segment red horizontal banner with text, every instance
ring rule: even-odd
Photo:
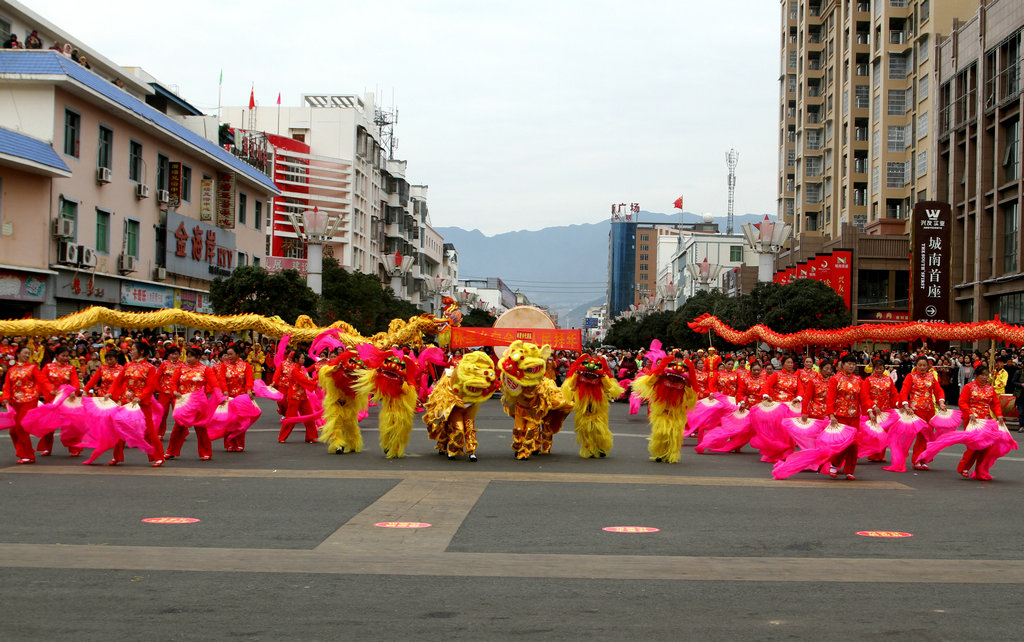
[[[507,346],[517,339],[535,344],[539,346],[548,345],[554,350],[565,350],[582,351],[581,330],[577,329],[570,330],[554,329],[522,328],[489,328],[457,327],[452,329],[451,349],[481,346]]]

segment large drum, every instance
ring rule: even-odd
[[[531,306],[517,306],[501,314],[492,326],[496,328],[525,328],[548,329],[557,329],[556,325],[547,314],[538,308]],[[494,346],[496,356],[501,359],[507,346]]]
[[[1000,404],[1004,418],[1018,418],[1018,413],[1015,396],[1011,394],[1004,394],[999,396],[1000,398]]]

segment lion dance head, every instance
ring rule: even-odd
[[[546,362],[551,353],[551,348],[547,345],[540,347],[532,343],[516,340],[508,347],[499,363],[499,368],[501,375],[501,384],[505,391],[512,395],[519,394],[523,388],[535,387],[541,383],[544,378],[546,370]]]
[[[613,387],[621,391],[605,359],[599,355],[585,354],[578,358],[570,367],[567,374],[566,385],[576,390],[581,401],[588,402],[601,402],[608,399]]]
[[[498,389],[498,383],[496,369],[494,363],[488,355],[478,350],[467,354],[461,359],[451,376],[452,384],[465,404],[475,404],[484,402]]]

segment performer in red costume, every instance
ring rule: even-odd
[[[157,392],[159,403],[164,407],[158,427],[158,433],[161,439],[165,436],[167,419],[171,415],[175,400],[173,380],[175,373],[183,364],[180,358],[180,348],[175,345],[170,345],[165,352],[166,357],[157,370],[158,382]]]
[[[195,348],[188,348],[187,353],[186,363],[175,371],[173,379],[174,394],[177,404],[184,395],[195,392],[203,394],[212,394],[219,386],[218,378],[211,368],[200,363],[202,355],[202,350]],[[179,425],[176,420],[168,444],[166,459],[172,459],[180,456],[181,447],[188,433],[188,427]],[[199,459],[203,461],[211,460],[212,454],[212,446],[205,426],[192,426],[196,434]]]
[[[837,422],[857,429],[861,410],[861,395],[862,379],[855,374],[857,362],[854,356],[847,354],[840,359],[840,372],[829,379],[827,399],[827,413]],[[854,480],[858,454],[857,440],[855,440],[833,459],[829,474],[833,478],[838,477],[840,468],[848,480]]]
[[[808,378],[802,389],[802,412],[803,418],[823,419],[828,416],[828,393],[829,383],[833,376],[833,367],[830,361],[823,360],[819,366],[820,374],[812,369],[808,371],[814,376]],[[803,373],[808,369],[804,368],[799,373]]]
[[[873,372],[863,380],[861,404],[866,413],[876,419],[882,413],[895,409],[899,400],[899,394],[893,381],[885,371],[885,361],[881,358],[875,358],[872,363]],[[885,449],[868,457],[868,461],[885,462]]]
[[[81,385],[77,369],[70,362],[70,350],[64,346],[58,346],[54,352],[54,360],[43,367],[42,371],[47,377],[49,383],[54,393],[62,386],[66,385],[74,388],[77,394],[81,394]],[[39,456],[50,456],[54,441],[53,432],[39,438],[36,449]],[[81,454],[82,448],[66,441],[64,430],[61,430],[61,443],[68,449],[70,456],[75,457]]]
[[[768,394],[771,399],[777,402],[802,401],[801,394],[800,378],[795,369],[795,360],[793,356],[788,355],[783,357],[781,370],[774,372],[768,377],[764,390],[764,394]]]
[[[711,381],[710,388],[711,392],[718,392],[727,396],[731,397],[737,401],[741,400],[745,388],[743,379],[739,371],[733,369],[734,364],[734,360],[731,356],[725,358],[723,362],[719,363],[717,368]]]
[[[94,396],[104,396],[108,394],[114,381],[119,375],[123,367],[117,361],[118,352],[112,348],[106,352],[105,359],[105,363],[100,366],[86,384],[84,390],[88,393]]]
[[[814,359],[808,355],[803,361],[803,366],[797,373],[802,387],[806,388],[807,384],[821,376],[814,368]]]
[[[900,394],[900,401],[903,407],[909,406],[917,416],[926,422],[930,421],[935,414],[936,403],[942,410],[946,409],[944,393],[937,380],[930,371],[930,364],[928,358],[920,354],[915,361],[915,369],[905,378]],[[922,432],[917,435],[913,448],[912,459],[916,470],[930,470],[927,464],[917,462],[918,457],[926,447],[930,437]]]
[[[691,374],[690,378],[692,387],[697,396],[698,400],[707,397],[711,392],[711,386],[714,373],[708,368],[709,360],[702,356],[698,356],[695,365],[688,359],[684,361]]]
[[[289,355],[289,359],[283,363],[278,372],[282,381],[287,381],[287,391],[282,390],[285,395],[285,417],[307,416],[314,413],[307,397],[307,391],[315,390],[317,383],[306,375],[303,368],[304,355],[298,350]],[[305,443],[317,443],[318,437],[318,431],[315,419],[308,419],[302,422],[305,427]],[[283,424],[279,434],[279,443],[285,442],[295,426],[295,422]],[[279,379],[275,374],[275,382]]]
[[[744,380],[743,387],[743,392],[744,398],[740,401],[740,405],[749,408],[761,402],[766,391],[768,377],[763,373],[763,369],[760,363],[755,361],[750,367],[750,375]]]
[[[975,380],[965,385],[960,395],[958,404],[962,411],[966,414],[965,423],[969,423],[971,419],[985,420],[994,418],[1002,422],[1002,410],[998,394],[995,389],[990,383],[989,370],[986,365],[979,365],[975,370]],[[958,473],[967,478],[971,478],[971,469],[983,460],[987,450],[978,450],[966,449],[957,467]]]
[[[240,357],[240,348],[235,344],[231,344],[226,349],[227,359],[217,364],[214,369],[227,396],[232,397],[244,394],[249,394],[250,398],[254,398],[253,386],[255,381],[251,365]],[[235,436],[229,435],[224,436],[224,449],[229,452],[243,452],[245,447],[245,432]]]
[[[7,372],[0,401],[6,404],[11,403],[15,412],[15,424],[9,428],[10,436],[15,448],[18,464],[30,464],[35,462],[35,454],[33,450],[30,436],[23,426],[22,422],[26,413],[37,406],[40,398],[51,396],[51,390],[47,378],[31,360],[32,352],[28,346],[22,346],[16,353],[17,362]]]
[[[153,452],[148,454],[148,458],[154,468],[164,464],[164,453],[161,439],[158,435],[153,421],[152,398],[158,383],[157,368],[147,360],[153,352],[145,341],[135,341],[130,348],[131,362],[125,366],[118,377],[114,382],[109,396],[122,405],[133,402],[137,403],[144,414],[146,425],[145,439],[153,448]],[[114,455],[109,465],[116,465],[124,461],[124,441],[119,441],[114,449]]]

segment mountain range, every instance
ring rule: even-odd
[[[580,327],[587,307],[603,303],[606,295],[610,220],[606,218],[599,222],[550,227],[537,230],[523,230],[488,236],[476,229],[468,230],[458,227],[436,227],[446,242],[454,244],[458,254],[460,279],[501,278],[512,290],[524,293],[532,302],[548,305],[559,314],[561,327]],[[680,222],[680,216],[642,211],[636,220],[643,223],[663,223]],[[735,228],[737,233],[744,222],[761,222],[765,214],[735,215]],[[683,213],[683,222],[701,221],[699,214]],[[720,230],[726,230],[725,216],[714,218]]]

